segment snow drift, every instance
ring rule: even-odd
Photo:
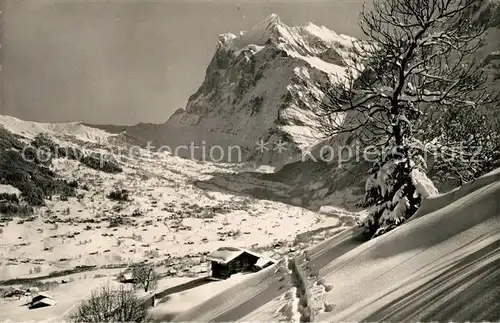
[[[500,295],[500,190],[500,181],[495,173],[484,178],[494,177],[495,181],[491,183],[480,181],[465,190],[467,194],[447,195],[441,199],[448,199],[448,203],[436,210],[413,220],[392,232],[359,247],[336,259],[319,272],[323,276],[335,287],[327,294],[327,301],[336,304],[335,312],[321,314],[318,319],[330,321],[447,321],[451,320],[468,321],[497,320],[500,316],[500,309],[497,300]]]

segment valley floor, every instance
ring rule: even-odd
[[[62,200],[56,196],[36,212],[36,216],[1,223],[0,268],[1,289],[7,289],[13,286],[40,286],[54,295],[59,304],[49,308],[32,311],[20,306],[23,300],[2,299],[0,320],[61,319],[77,301],[87,297],[92,289],[115,277],[121,269],[130,264],[145,261],[155,265],[165,278],[163,284],[170,285],[171,281],[208,275],[210,270],[205,254],[223,246],[234,246],[248,248],[279,260],[285,254],[297,252],[351,225],[357,214],[341,210],[331,210],[326,214],[275,201],[259,199],[245,193],[245,189],[265,186],[266,190],[282,191],[282,184],[272,182],[258,183],[240,176],[225,187],[200,187],[199,182],[210,179],[212,173],[238,173],[242,165],[211,164],[182,159],[164,154],[152,154],[147,156],[136,156],[121,163],[124,171],[118,174],[108,174],[92,170],[71,159],[54,159],[52,168],[66,180],[76,180],[79,184],[78,197]],[[107,196],[116,189],[128,191],[129,201],[114,201]],[[78,266],[88,266],[90,271],[72,272]]]

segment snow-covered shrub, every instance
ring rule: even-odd
[[[49,161],[53,158],[68,158],[77,161],[86,166],[95,170],[113,174],[122,172],[122,168],[114,161],[103,154],[92,152],[88,153],[76,147],[63,147],[57,144],[48,136],[44,134],[38,134],[31,143],[32,147],[35,147],[39,152],[35,155],[38,157],[42,151],[45,158],[43,160]]]
[[[116,201],[128,201],[129,199],[128,191],[125,189],[116,189],[112,191],[106,196],[110,199]]]
[[[109,285],[106,285],[93,291],[90,297],[79,304],[75,311],[69,315],[69,322],[87,323],[118,322],[127,322],[142,323],[148,321],[147,307],[142,303],[133,290],[122,286],[114,288]]]
[[[359,224],[365,229],[365,233],[370,237],[377,236],[391,230],[402,223],[416,212],[423,198],[427,198],[438,193],[436,188],[426,175],[426,164],[422,157],[419,143],[413,143],[400,147],[395,145],[386,147],[385,151],[382,151],[379,157],[380,161],[370,170],[370,175],[366,183],[366,195],[361,205],[369,208],[369,215]]]
[[[17,203],[16,204],[20,202],[18,195],[14,193],[0,193],[0,201],[15,203]]]
[[[114,174],[122,172],[123,170],[117,163],[101,154],[94,154],[92,155],[88,155],[83,157],[80,162],[90,168],[107,173]]]
[[[335,304],[332,304],[325,301],[324,304],[324,311],[327,312],[332,312],[335,307]]]
[[[436,183],[449,182],[452,187],[456,187],[488,173],[500,166],[500,119],[495,114],[482,112],[471,106],[453,109],[446,112],[435,121],[426,133],[429,140],[429,149],[434,151],[432,168],[429,175]]]

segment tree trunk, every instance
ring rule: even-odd
[[[144,287],[146,293],[148,291],[151,278],[151,274],[153,270],[152,268],[151,268],[148,273],[148,275],[145,282],[145,286]]]

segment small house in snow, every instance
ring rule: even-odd
[[[275,264],[275,262],[274,260],[269,258],[262,257],[258,259],[254,266],[255,271],[258,271],[268,267],[274,264]]]
[[[118,280],[122,283],[126,283],[124,284],[131,283],[135,283],[136,281],[136,280],[131,272],[124,272],[126,273],[121,273],[118,278]]]
[[[28,306],[29,309],[33,309],[42,307],[51,306],[56,304],[56,302],[53,298],[53,297],[43,292],[33,297],[29,305]]]
[[[232,247],[222,247],[206,256],[208,260],[211,261],[212,277],[219,279],[227,279],[233,274],[248,271],[255,271],[256,265],[261,258],[261,255],[255,253],[245,249]]]

